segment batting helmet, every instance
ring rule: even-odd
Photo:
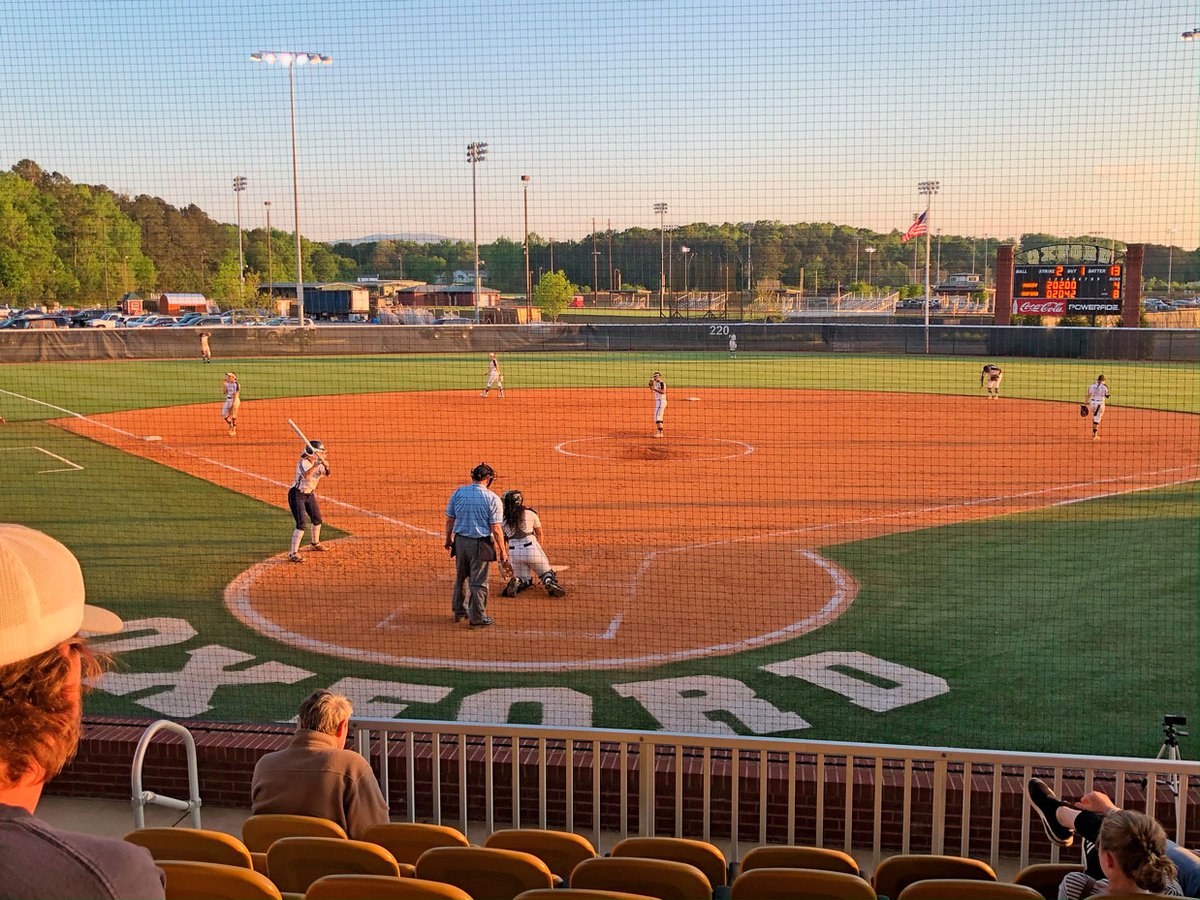
[[[306,446],[304,451],[306,455],[311,455],[324,452],[326,448],[322,441],[316,440],[311,440]]]
[[[482,481],[486,479],[495,479],[496,473],[491,466],[482,462],[471,470],[471,477],[473,481]]]

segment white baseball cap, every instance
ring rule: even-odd
[[[80,566],[68,548],[47,534],[16,524],[0,524],[0,665],[8,665],[47,651],[82,631],[103,634],[119,632],[123,626],[121,619],[112,612],[85,604],[85,588]]]

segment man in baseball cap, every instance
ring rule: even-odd
[[[0,848],[0,897],[163,898],[163,877],[145,849],[121,841],[57,829],[33,815],[45,784],[59,772],[76,751],[81,727],[83,679],[100,675],[102,666],[80,633],[117,633],[122,621],[112,612],[85,604],[84,580],[78,562],[67,548],[49,536],[20,525],[0,524]]]

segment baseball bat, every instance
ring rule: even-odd
[[[288,417],[287,422],[304,443],[306,449],[310,446],[310,442],[296,423]]]

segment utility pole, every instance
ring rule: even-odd
[[[596,228],[595,217],[592,218],[593,270],[592,295],[593,304],[595,304],[598,291],[598,258],[599,252],[597,248]]]
[[[613,267],[612,244],[612,237],[611,218],[607,221],[608,255],[608,289],[611,296],[613,289]]]
[[[264,203],[266,214],[267,247],[268,263],[268,303],[269,307],[273,307],[274,302],[273,297],[273,274],[272,233],[270,217],[271,209],[271,201],[267,199]]]
[[[665,217],[668,207],[667,202],[654,203],[654,212],[660,216],[660,277],[659,306],[660,318],[664,310],[665,268]]]
[[[525,270],[526,302],[527,310],[531,308],[532,301],[531,296],[530,256],[529,233],[528,189],[532,176],[522,174],[521,179],[524,191],[524,256]]]
[[[247,184],[247,179],[243,176],[235,176],[233,180],[233,189],[235,193],[238,237],[239,288],[239,303],[244,302],[244,274],[245,268],[243,246],[243,237],[241,221],[241,193],[245,191]]]
[[[467,161],[471,164],[473,205],[474,280],[473,295],[474,316],[475,324],[479,322],[479,309],[481,286],[481,276],[479,263],[477,190],[476,173],[477,163],[483,162],[486,158],[488,143],[473,142],[467,146]]]

